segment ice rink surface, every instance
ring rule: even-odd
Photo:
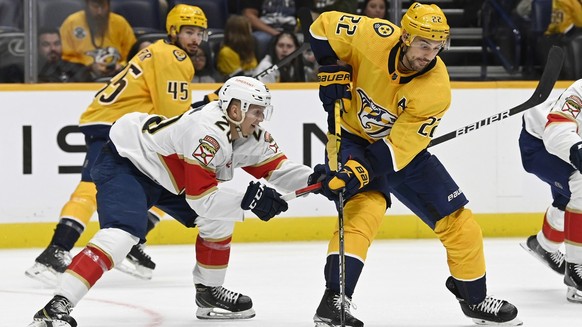
[[[313,326],[312,317],[324,291],[323,268],[327,243],[321,242],[303,242],[299,243],[233,243],[225,287],[249,295],[253,299],[256,317],[245,321],[199,320],[195,318],[194,290],[191,275],[194,259],[194,246],[150,246],[145,249],[157,264],[153,279],[149,281],[138,280],[117,270],[107,272],[72,312],[80,327],[112,327],[116,326],[147,327],[176,327],[180,326],[221,327],[292,327]],[[471,320],[463,315],[457,301],[443,285],[448,275],[444,249],[437,240],[383,240],[373,243],[353,300],[357,307],[352,313],[364,322],[366,327],[393,326],[474,326]],[[565,327],[582,326],[582,304],[567,303],[562,277],[544,266],[518,246],[525,239],[485,239],[489,294],[508,300],[518,306],[520,319],[529,327]],[[33,262],[42,249],[20,249],[16,250],[0,250],[0,326],[25,327],[32,321],[32,317],[52,296],[52,290],[25,276],[24,272]],[[81,249],[75,247],[73,254]]]

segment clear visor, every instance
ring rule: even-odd
[[[246,116],[252,119],[258,119],[264,121],[269,121],[272,115],[273,107],[272,105],[264,106],[252,105],[250,109],[246,112]]]

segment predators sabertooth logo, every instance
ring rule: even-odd
[[[575,95],[572,95],[565,99],[565,102],[561,110],[564,112],[568,112],[569,113],[575,118],[577,118],[580,113],[582,109],[582,99]]]
[[[394,33],[394,29],[389,25],[385,23],[381,23],[379,22],[373,24],[373,27],[377,35],[378,35],[383,38],[389,37],[390,36]]]
[[[372,100],[362,89],[359,88],[356,90],[361,100],[361,107],[358,113],[358,116],[360,123],[364,130],[371,138],[378,139],[382,138],[390,134],[391,129],[397,118],[396,116],[392,114],[386,109],[374,103]]]

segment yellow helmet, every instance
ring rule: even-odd
[[[431,40],[438,41],[442,41],[444,47],[447,47],[449,43],[449,33],[450,29],[447,23],[447,20],[442,10],[437,5],[433,4],[428,5],[415,2],[409,8],[404,15],[401,22],[401,28],[409,34],[409,37],[405,40],[405,44],[409,47],[415,37],[418,36]]]
[[[166,23],[166,29],[168,34],[172,35],[179,32],[182,26],[186,25],[199,27],[206,30],[208,25],[207,24],[207,19],[204,13],[200,8],[196,6],[192,6],[184,4],[178,4],[171,9],[167,16]],[[175,32],[171,32],[173,26],[175,28]]]

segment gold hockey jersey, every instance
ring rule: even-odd
[[[85,11],[81,10],[68,16],[63,23],[60,29],[60,33],[62,41],[62,59],[87,66],[97,62],[105,64],[113,64],[118,63],[124,66],[128,60],[127,56],[136,39],[132,28],[126,20],[122,16],[110,12],[108,29],[103,38],[99,37],[92,37],[87,21]]]
[[[191,60],[185,52],[177,47],[168,43],[164,40],[159,40],[141,51],[129,61],[128,65],[119,73],[102,89],[98,92],[86,111],[81,115],[80,126],[97,125],[110,125],[125,114],[132,112],[138,112],[161,115],[167,117],[177,116],[188,110],[191,103],[191,94],[189,86],[194,74],[194,68]]]
[[[551,21],[545,34],[563,34],[568,32],[573,26],[582,27],[582,0],[552,0],[552,8]]]
[[[428,66],[424,71],[404,75],[397,69],[400,52],[400,28],[388,21],[338,12],[325,12],[318,17],[310,27],[311,36],[320,41],[327,41],[339,59],[353,67],[351,104],[342,115],[342,129],[367,140],[371,143],[382,140],[388,148],[392,158],[385,158],[387,166],[383,170],[388,172],[401,170],[421,151],[427,147],[442,117],[450,105],[451,99],[450,81],[445,65],[438,56]]]

